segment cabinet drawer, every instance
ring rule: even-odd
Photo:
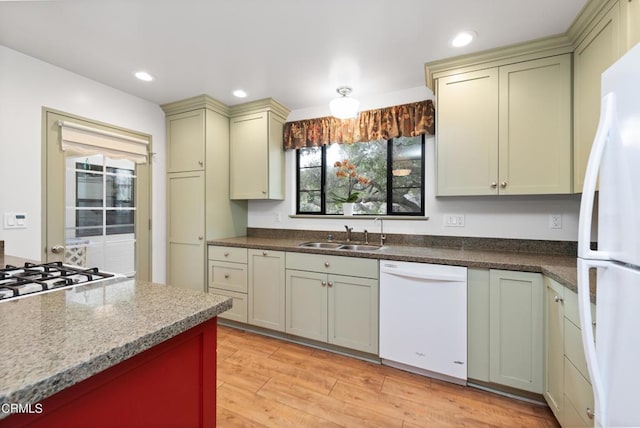
[[[578,297],[576,293],[566,288],[564,295],[564,303],[565,317],[567,318],[577,326],[580,328],[580,321],[578,305]],[[595,306],[592,302],[591,307],[591,311],[592,319],[595,323]]]
[[[290,269],[351,276],[363,277],[377,279],[379,275],[378,268],[378,261],[373,259],[356,258],[352,257],[333,256],[313,254],[286,252],[286,268]]]
[[[247,264],[232,263],[217,261],[209,261],[209,270],[208,281],[209,287],[213,287],[230,291],[245,293],[247,292]]]
[[[247,263],[247,248],[230,247],[212,246],[208,246],[208,260],[217,260],[229,262],[242,263]]]
[[[582,428],[593,427],[593,423],[589,424],[585,423],[582,417],[578,412],[570,401],[565,394],[563,404],[562,418],[558,420],[560,421],[562,427],[569,428]]]
[[[588,370],[584,353],[583,345],[582,341],[581,330],[571,322],[565,318],[564,323],[564,331],[565,335],[564,342],[564,349],[565,355],[573,364],[580,373],[588,380],[589,380]]]
[[[218,315],[219,318],[227,319],[243,323],[247,323],[247,294],[234,292],[216,288],[209,288],[209,293],[211,293],[233,298],[233,305],[231,309]]]
[[[594,401],[592,389],[589,383],[580,373],[567,357],[565,357],[564,368],[564,380],[565,402],[568,400],[573,406],[585,424],[593,427],[593,421],[587,415],[587,409],[594,410]]]

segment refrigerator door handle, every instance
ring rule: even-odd
[[[595,416],[597,420],[601,421],[606,420],[606,409],[604,406],[604,400],[601,371],[599,365],[596,354],[594,333],[593,332],[593,323],[591,311],[589,272],[589,268],[607,268],[608,262],[603,261],[578,259],[578,304],[581,328],[582,339],[585,356],[594,394],[595,406],[597,413]]]
[[[578,257],[592,259],[609,260],[610,258],[606,252],[591,250],[590,246],[591,238],[592,218],[595,194],[600,165],[602,160],[604,149],[608,141],[611,132],[615,132],[616,100],[614,93],[608,93],[603,97],[601,105],[600,121],[592,147],[585,174],[580,210],[578,238]]]

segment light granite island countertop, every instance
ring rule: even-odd
[[[232,307],[231,298],[171,286],[124,278],[118,278],[72,288],[31,295],[27,297],[0,302],[0,406],[12,403],[36,403],[46,398],[95,375],[211,319]],[[23,260],[2,255],[3,263],[18,264]],[[9,416],[2,410],[0,419]]]

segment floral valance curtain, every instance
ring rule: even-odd
[[[347,144],[358,142],[393,138],[403,136],[415,136],[427,133],[434,134],[435,128],[435,112],[432,100],[418,102],[379,109],[360,112],[359,117],[352,119],[342,120],[332,117],[325,117],[284,123],[284,149],[295,149],[303,147],[313,147],[337,142]]]

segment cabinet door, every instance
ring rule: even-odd
[[[544,397],[557,419],[562,424],[564,385],[563,387],[564,369],[564,314],[563,301],[564,287],[551,279],[544,277],[545,290],[544,297],[545,302],[544,309]]]
[[[571,56],[566,54],[504,66],[500,67],[499,168],[499,194],[554,194],[571,192]]]
[[[373,279],[334,275],[329,275],[327,284],[328,288],[328,341],[333,344],[374,354],[378,354],[378,304],[379,294],[378,281]]]
[[[327,342],[327,275],[319,273],[293,270],[286,269],[286,333],[320,341]]]
[[[285,259],[284,252],[250,249],[248,253],[249,259],[249,282],[248,301],[249,305],[248,314],[248,323],[277,331],[285,331]]]
[[[437,107],[436,124],[437,196],[460,195],[490,195],[497,194],[497,188],[491,184],[497,183],[498,153],[498,68],[491,68],[442,78],[437,81]]]
[[[541,275],[536,273],[490,270],[490,381],[539,394],[542,393],[543,318],[543,291]]]
[[[168,175],[168,198],[167,202],[168,210],[167,222],[168,226],[167,271],[167,280],[169,284],[190,288],[200,291],[205,291],[205,275],[207,271],[205,264],[204,217],[204,172],[191,172],[189,173],[176,173]]]
[[[618,2],[606,14],[579,44],[574,52],[574,192],[582,192],[584,181],[584,176],[592,144],[599,121],[601,98],[601,75],[620,55],[619,18]]]
[[[269,178],[268,163],[268,112],[253,114],[230,118],[230,141],[231,145],[230,156],[230,199],[266,199],[268,195]]]
[[[467,377],[471,379],[489,382],[490,350],[490,308],[489,293],[490,275],[489,270],[485,269],[468,269],[467,274],[467,330],[468,338],[467,342],[468,362]]]
[[[203,170],[205,155],[204,151],[205,141],[205,111],[203,109],[193,111],[174,115],[167,116],[167,170],[169,173],[187,171]]]

